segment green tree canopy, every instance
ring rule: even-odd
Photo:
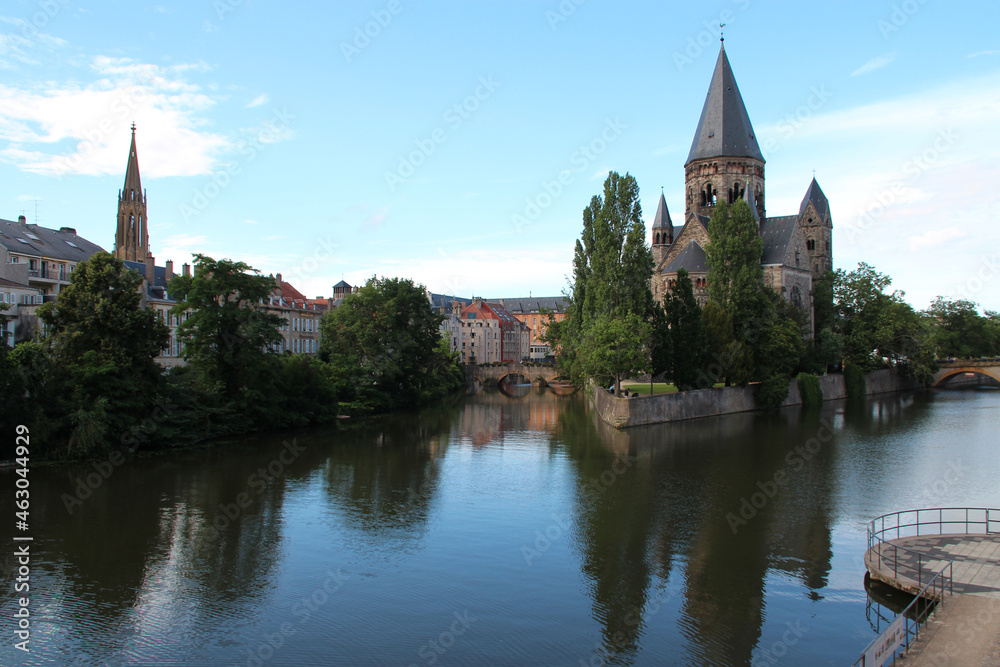
[[[439,330],[442,317],[431,310],[424,288],[407,279],[391,278],[372,278],[359,291],[344,298],[341,305],[323,319],[321,354],[331,365],[340,382],[338,391],[341,399],[350,408],[362,411],[380,411],[419,404],[462,387],[464,378],[455,355],[451,353]]]
[[[705,370],[708,348],[708,338],[702,318],[702,310],[694,297],[692,282],[686,270],[682,267],[677,274],[677,278],[665,303],[669,323],[672,346],[670,358],[670,373],[674,383],[680,391],[696,388]]]
[[[938,356],[964,358],[987,356],[1000,355],[1000,322],[980,314],[976,303],[963,299],[948,299],[939,295],[924,314],[931,319],[932,337]]]
[[[925,378],[933,365],[933,345],[925,324],[905,299],[902,291],[885,292],[891,284],[891,278],[865,263],[860,263],[857,269],[849,273],[842,270],[837,271],[834,287],[835,303],[843,335],[844,360],[857,364],[864,372],[891,365],[908,365],[915,369],[915,375]]]
[[[603,196],[595,196],[583,213],[583,231],[575,247],[573,280],[564,322],[548,328],[545,339],[559,352],[560,370],[576,381],[589,377],[621,377],[622,373],[639,372],[648,369],[650,322],[654,316],[653,299],[649,284],[653,269],[652,253],[646,243],[637,183],[632,176],[611,172],[604,183]],[[618,345],[614,355],[600,348],[600,341],[607,341],[610,330],[618,331],[621,322],[643,322],[639,330],[646,338],[639,340],[630,335],[626,338],[638,346],[628,353]],[[636,362],[641,356],[647,359],[642,365]],[[616,390],[621,388],[616,380]]]
[[[760,379],[761,343],[777,319],[774,303],[764,284],[762,264],[763,242],[749,206],[745,201],[739,200],[730,207],[724,201],[717,204],[709,225],[710,242],[705,252],[709,268],[707,277],[709,294],[709,301],[728,313],[732,328],[732,342],[728,343],[723,353],[717,352],[717,346],[724,343],[726,332],[724,324],[715,313],[711,313],[713,322],[711,337],[715,357],[724,360],[721,364],[727,382],[744,385],[755,379]]]
[[[284,324],[281,317],[264,310],[263,303],[270,295],[275,279],[263,275],[245,263],[227,259],[217,260],[199,253],[195,258],[195,273],[189,276],[175,276],[168,285],[169,292],[177,301],[172,312],[185,317],[176,332],[184,344],[184,358],[210,380],[219,383],[225,396],[235,399],[244,398],[246,388],[260,387],[266,352],[283,339],[278,329]]]
[[[76,265],[70,284],[61,291],[55,302],[43,304],[38,310],[39,317],[46,326],[52,377],[49,384],[61,395],[63,413],[69,415],[70,428],[68,446],[71,455],[85,455],[108,447],[117,442],[130,426],[147,416],[157,397],[163,371],[154,359],[167,344],[170,332],[154,310],[142,307],[139,289],[143,279],[137,272],[127,268],[122,261],[105,252],[98,252],[89,259]],[[40,369],[44,364],[36,359],[31,365]]]

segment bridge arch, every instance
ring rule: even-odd
[[[931,386],[936,387],[940,386],[951,377],[965,373],[972,372],[989,377],[1000,383],[1000,366],[966,366],[962,367],[955,367],[943,368],[936,374],[934,384]]]

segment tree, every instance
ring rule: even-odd
[[[634,313],[628,313],[625,317],[618,319],[602,319],[595,322],[585,332],[581,346],[582,370],[588,377],[600,380],[613,379],[615,395],[620,393],[622,379],[645,370],[648,365],[648,354],[644,347],[649,338],[651,325]]]
[[[682,267],[678,272],[676,282],[672,287],[670,295],[665,301],[672,342],[672,352],[670,356],[670,370],[674,384],[681,392],[695,387],[705,369],[708,346],[708,340],[702,317],[702,311],[693,294],[693,286],[687,271]]]
[[[442,342],[439,326],[443,318],[431,310],[424,288],[407,279],[372,278],[357,292],[346,297],[338,308],[326,316],[321,324],[322,334],[321,356],[328,361],[338,379],[339,398],[353,409],[362,412],[381,411],[415,405],[446,394],[462,386],[465,380],[456,358]]]
[[[653,269],[652,253],[646,243],[636,181],[633,177],[611,172],[604,184],[603,196],[595,196],[583,213],[583,231],[575,247],[573,280],[565,320],[547,332],[546,340],[560,349],[559,361],[561,370],[577,382],[586,376],[597,378],[601,368],[607,369],[610,357],[636,359],[646,355],[647,363],[637,365],[633,363],[611,364],[618,368],[631,367],[634,373],[648,368],[648,339],[639,340],[630,334],[626,337],[638,347],[626,353],[617,342],[615,354],[609,355],[597,346],[597,341],[607,341],[608,331],[619,330],[621,322],[642,321],[641,331],[648,336],[654,311],[649,282]],[[618,323],[613,329],[608,325],[613,321]],[[620,383],[616,382],[616,391],[620,390]],[[605,376],[617,375],[608,371]]]
[[[926,379],[935,367],[933,360],[933,343],[925,324],[911,306],[905,302],[903,292],[897,290],[891,293],[884,292],[891,284],[891,277],[879,273],[871,266],[861,262],[855,271],[848,273],[842,270],[837,271],[834,287],[835,302],[843,333],[844,359],[857,365],[865,372],[880,368],[900,365],[920,379]]]
[[[69,285],[61,291],[55,302],[44,304],[38,309],[39,318],[48,326],[48,352],[52,360],[51,381],[62,398],[62,413],[69,415],[70,424],[68,449],[71,456],[84,455],[109,446],[120,439],[130,427],[146,417],[155,403],[163,372],[154,359],[168,343],[169,331],[152,309],[142,307],[139,289],[143,278],[109,253],[100,252],[76,266]]]
[[[735,339],[745,342],[760,333],[761,325],[769,323],[772,303],[764,285],[762,264],[763,243],[748,204],[743,200],[739,200],[730,207],[724,202],[718,203],[709,224],[710,243],[705,251],[709,269],[707,277],[710,301],[715,301],[732,315]]]
[[[730,315],[732,326],[733,342],[728,345],[729,350],[726,376],[727,382],[744,385],[757,377],[760,358],[761,340],[777,319],[774,304],[764,285],[762,263],[763,244],[749,205],[743,200],[739,200],[730,207],[724,202],[718,203],[709,224],[710,243],[707,248],[709,302],[714,303]],[[720,336],[725,337],[724,329],[712,333],[716,345]]]
[[[976,304],[968,300],[960,299],[949,300],[939,295],[924,314],[931,319],[932,337],[938,356],[964,358],[1000,355],[1000,330],[990,318],[979,314]]]
[[[254,395],[247,395],[248,390],[258,395],[266,393],[264,375],[266,352],[283,339],[278,329],[284,322],[280,316],[264,311],[263,302],[269,297],[274,284],[273,277],[262,275],[246,263],[227,259],[217,260],[199,253],[195,258],[195,274],[187,276],[175,276],[168,285],[169,292],[177,301],[172,312],[186,317],[178,327],[177,334],[184,344],[184,357],[211,382],[218,383],[223,396],[235,400],[248,410],[252,410]]]

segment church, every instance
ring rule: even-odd
[[[705,249],[709,243],[708,225],[717,203],[724,201],[731,204],[742,198],[749,204],[763,242],[762,265],[765,283],[793,304],[809,312],[810,332],[813,311],[812,284],[832,267],[832,222],[829,203],[815,178],[808,186],[797,214],[771,217],[766,214],[765,162],[737,84],[723,42],[685,167],[685,211],[683,227],[675,230],[664,196],[660,197],[652,229],[652,249],[655,267],[651,287],[655,298],[661,302],[675,281],[679,268],[687,269],[694,286],[695,295],[703,306],[707,301],[707,265]]]

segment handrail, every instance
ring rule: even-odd
[[[917,571],[917,586],[922,587],[923,562],[927,555],[917,550],[889,542],[890,539],[931,534],[989,534],[1000,533],[1000,509],[990,508],[925,508],[914,510],[905,510],[880,516],[870,522],[868,528],[868,550],[876,554],[879,566],[889,562],[884,552],[883,544],[892,547],[892,557],[891,564],[894,577],[898,575],[898,549],[916,555],[918,560]],[[937,520],[921,521],[921,513],[937,513]],[[945,512],[964,512],[964,518],[945,518]],[[954,530],[944,533],[943,526],[965,526],[963,531]],[[911,523],[901,523],[901,518],[905,515],[916,515]],[[886,519],[896,517],[895,525],[886,526]],[[901,534],[902,529],[916,528],[915,533]],[[977,520],[976,516],[970,517],[970,512],[982,513],[982,520]],[[920,529],[931,526],[938,526],[938,532]],[[889,531],[895,531],[895,535],[891,538],[884,537]],[[982,525],[982,530],[969,530]],[[879,528],[875,529],[878,522]]]
[[[928,508],[901,511],[883,515],[872,520],[867,526],[868,553],[874,552],[880,567],[889,561],[884,552],[891,546],[893,556],[891,562],[894,577],[898,579],[898,551],[902,550],[917,556],[917,585],[920,589],[918,594],[889,627],[865,648],[853,667],[881,667],[887,656],[880,656],[878,665],[866,665],[866,656],[875,645],[894,632],[902,631],[901,643],[909,650],[911,634],[914,640],[919,635],[919,627],[939,601],[943,599],[946,586],[949,594],[953,594],[953,561],[949,560],[925,585],[922,581],[925,558],[931,559],[920,551],[892,543],[890,539],[931,534],[1000,534],[1000,509],[992,508]],[[929,604],[918,614],[911,627],[910,619],[906,615],[919,600],[927,597],[927,590],[931,590],[930,600],[936,604]],[[945,533],[945,526],[964,526],[964,531],[951,530]],[[936,513],[936,519],[922,520],[922,513]],[[900,646],[900,642],[890,642],[895,647],[888,653],[893,656]],[[885,537],[891,531],[895,531],[895,538]],[[916,529],[904,535],[899,534],[906,529]],[[896,521],[887,526],[885,521],[892,518]],[[897,623],[902,616],[904,620],[901,629]],[[938,532],[926,529],[935,526]],[[961,513],[958,518],[954,518],[954,513]],[[914,515],[911,520],[907,515]]]
[[[914,642],[919,635],[920,628],[937,604],[944,599],[945,577],[948,581],[947,587],[951,590],[952,582],[953,564],[949,561],[921,590],[907,606],[897,615],[896,620],[903,618],[903,636],[902,643],[907,651],[911,646],[911,635]],[[882,667],[888,656],[894,655],[899,646],[895,646],[887,655],[880,656],[878,664],[872,665],[866,665],[866,657],[870,650],[888,634],[893,630],[894,621],[887,630],[870,642],[852,667]],[[934,605],[928,604],[916,614],[916,618],[911,619],[908,615],[912,608],[922,600],[927,599],[927,590],[931,590],[930,600]],[[937,585],[939,577],[940,578],[940,590]],[[947,577],[944,576],[947,571]]]

